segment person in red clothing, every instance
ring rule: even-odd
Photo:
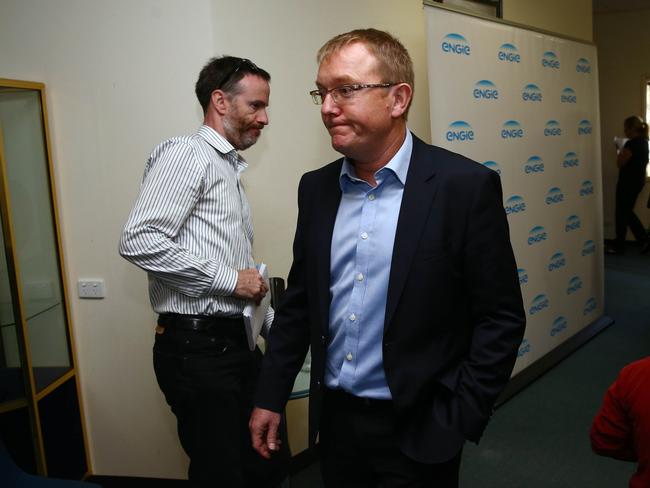
[[[603,403],[592,424],[590,434],[592,450],[597,454],[627,461],[638,462],[638,469],[629,482],[629,488],[650,488],[650,356],[632,363],[623,368],[617,379],[606,392]]]

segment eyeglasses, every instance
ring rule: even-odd
[[[226,74],[219,84],[217,85],[219,89],[222,89],[235,75],[245,64],[249,72],[254,73],[261,71],[261,69],[253,63],[253,62],[246,58],[240,58],[235,67],[235,68],[228,72]]]
[[[360,90],[370,88],[387,88],[395,85],[398,83],[377,83],[373,84],[345,84],[329,89],[321,89],[313,90],[309,92],[315,105],[322,105],[326,97],[329,93],[333,102],[337,104],[345,104],[352,100]]]

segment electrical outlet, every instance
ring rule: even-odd
[[[105,297],[105,289],[104,282],[101,278],[96,280],[78,280],[78,294],[80,298],[87,298],[100,299]]]

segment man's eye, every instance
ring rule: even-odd
[[[342,97],[347,98],[352,96],[354,92],[355,91],[353,87],[349,86],[342,86],[337,89],[338,92]]]

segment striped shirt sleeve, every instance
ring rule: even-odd
[[[214,259],[195,255],[175,242],[176,237],[201,197],[205,182],[205,165],[196,157],[194,148],[189,144],[180,140],[169,140],[159,147],[157,157],[152,156],[148,162],[140,194],[126,224],[121,238],[119,250],[123,257],[143,269],[170,288],[190,297],[213,295],[231,296],[237,282],[237,270],[218,262]]]

